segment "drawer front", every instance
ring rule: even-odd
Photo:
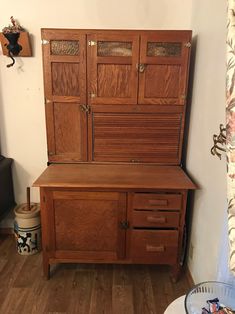
[[[132,215],[132,221],[133,227],[161,227],[174,228],[178,228],[179,224],[179,213],[177,212],[166,212],[146,211],[133,211]]]
[[[148,210],[159,209],[164,210],[164,209],[168,210],[169,209],[180,210],[181,206],[181,195],[177,194],[166,194],[146,193],[135,193],[134,195],[133,204],[133,208],[139,210]]]
[[[176,263],[177,259],[178,245],[178,231],[172,230],[133,230],[131,234],[130,256],[133,262],[159,263],[166,264],[172,264]]]

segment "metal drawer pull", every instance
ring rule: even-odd
[[[146,218],[148,222],[162,223],[166,223],[166,218],[164,217],[159,217],[147,216]]]
[[[146,251],[149,252],[163,252],[165,251],[165,247],[163,246],[156,246],[148,245],[147,243],[146,247]]]
[[[165,199],[161,200],[162,199],[155,200],[151,200],[150,198],[149,203],[150,205],[155,206],[155,205],[166,206],[168,205],[168,200],[163,200]]]

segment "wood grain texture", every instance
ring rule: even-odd
[[[97,75],[98,75],[97,96],[100,97],[110,98],[114,97],[118,97],[122,98],[131,96],[130,89],[131,91],[131,65],[122,65],[102,64],[98,64]]]
[[[115,314],[124,313],[128,314],[137,313],[152,313],[147,312],[150,308],[153,314],[163,314],[168,304],[178,297],[186,293],[192,286],[188,281],[185,274],[175,285],[169,278],[169,271],[167,267],[159,266],[117,265],[92,265],[76,264],[54,266],[52,271],[56,268],[52,280],[48,281],[44,280],[41,274],[41,254],[35,255],[32,261],[32,256],[21,256],[16,253],[15,244],[15,239],[11,236],[2,236],[2,241],[0,241],[0,252],[6,252],[7,266],[4,271],[0,271],[1,293],[0,312],[5,314],[16,313],[39,314],[44,313],[89,314],[94,313]],[[28,273],[31,265],[33,270],[33,280],[28,281]],[[16,287],[19,277],[24,283],[24,287]],[[6,282],[7,277],[12,279]]]
[[[145,87],[145,98],[176,98],[171,101],[177,104],[179,96],[180,69],[180,67],[176,65],[149,65],[146,67],[145,80],[146,78]]]
[[[73,63],[67,63],[63,62],[57,63],[52,62],[51,67],[52,65],[52,93],[53,95],[64,96],[78,96],[80,95],[79,86],[79,64]]]
[[[196,186],[186,174],[179,166],[170,166],[140,165],[96,164],[53,164],[48,167],[34,183],[33,186],[45,187],[78,188],[112,189],[143,190],[143,191],[157,189],[173,189],[177,190],[184,189],[196,189]]]
[[[92,137],[93,143],[93,153],[92,151],[93,161],[121,161],[154,162],[172,164],[178,164],[180,156],[179,145],[181,126],[181,115],[176,113],[172,114],[166,113],[152,114],[134,113],[130,114],[98,113],[93,113],[93,133]]]

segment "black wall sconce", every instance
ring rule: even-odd
[[[7,65],[7,67],[11,67],[15,64],[15,60],[14,57],[17,56],[32,56],[28,32],[26,32],[20,24],[12,17],[11,18],[11,25],[8,26],[3,28],[0,39],[1,39],[3,54],[6,55],[12,59],[11,63]]]

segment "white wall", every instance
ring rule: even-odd
[[[103,0],[82,0],[78,1],[72,0],[62,1],[58,0],[42,1],[29,1],[25,0],[13,1],[2,1],[0,15],[1,28],[9,24],[11,14],[32,34],[34,57],[28,58],[18,58],[15,66],[11,68],[6,68],[6,64],[10,62],[7,57],[0,55],[0,123],[1,151],[3,155],[14,158],[14,181],[16,201],[21,203],[26,201],[25,191],[27,186],[31,186],[33,182],[46,167],[47,157],[44,110],[42,66],[41,43],[40,28],[48,27],[63,28],[106,28],[151,29],[190,29],[191,0],[163,0],[159,1],[151,0],[121,0],[117,1]],[[32,192],[32,201],[39,201],[38,191],[35,187]]]
[[[225,157],[220,160],[209,153],[213,142],[212,138],[213,134],[218,134],[219,130],[219,124],[225,122],[225,54],[226,48],[225,44],[226,38],[226,1],[200,0],[193,1],[192,16],[192,29],[197,38],[196,51],[195,70],[193,82],[193,94],[187,157],[187,168],[199,185],[199,189],[195,194],[191,235],[191,242],[194,246],[193,255],[193,259],[189,259],[189,267],[195,282],[216,279],[218,257],[221,234],[221,229],[224,217],[226,202],[226,170]]]

